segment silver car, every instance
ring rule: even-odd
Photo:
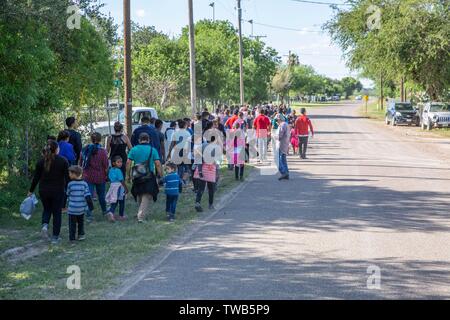
[[[424,131],[425,129],[430,130],[434,128],[450,127],[450,103],[436,102],[432,102],[430,103],[426,103],[423,108],[421,119],[421,127]]]

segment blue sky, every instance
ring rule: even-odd
[[[278,51],[281,56],[288,55],[289,50],[299,54],[301,63],[311,65],[320,73],[330,77],[338,79],[348,75],[357,76],[346,67],[339,48],[331,43],[328,35],[320,31],[322,24],[329,20],[332,16],[333,11],[329,6],[313,4],[301,3],[291,0],[242,0],[243,16],[243,33],[247,36],[251,35],[251,24],[246,21],[254,19],[253,31],[255,35],[268,36],[263,41]],[[132,20],[144,25],[154,25],[156,29],[172,36],[179,35],[183,26],[187,24],[188,16],[187,0],[131,0],[131,14]],[[193,0],[194,4],[194,21],[207,18],[212,19],[213,11],[209,4],[215,2],[215,19],[229,20],[237,27],[237,13],[235,9],[236,0]],[[115,19],[120,24],[123,18],[122,0],[99,0],[105,4],[104,13],[110,13]],[[258,25],[258,23],[284,27],[300,30],[296,31],[279,29]],[[343,0],[321,0],[327,2],[343,3]],[[372,82],[361,79],[366,86]]]

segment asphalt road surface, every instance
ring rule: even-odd
[[[388,127],[357,116],[357,104],[310,109],[310,115],[318,133],[311,142],[307,160],[301,160],[296,156],[288,157],[292,180],[279,182],[277,176],[256,174],[230,203],[183,243],[123,294],[120,299],[345,299],[450,298],[450,140],[419,136],[416,129]]]

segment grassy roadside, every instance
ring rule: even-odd
[[[359,110],[359,114],[364,117],[369,117],[367,118],[372,119],[380,121],[384,121],[385,117],[385,109],[382,110],[378,108],[378,102],[376,101],[374,102],[370,102],[368,103],[367,112],[366,114],[366,111],[364,102],[361,102],[361,106]]]
[[[367,115],[365,111],[365,106],[364,104],[360,107],[359,112],[360,115],[364,117],[369,117],[367,118],[379,121],[385,121],[385,108],[384,110],[380,110],[379,111],[377,101],[368,104],[368,110]],[[431,131],[430,132],[426,131],[422,131],[420,128],[416,128],[418,131],[423,132],[424,135],[434,135],[440,137],[444,137],[449,138],[450,136],[450,128],[435,128]],[[415,127],[411,127],[409,128],[413,128]]]
[[[34,257],[15,263],[5,258],[0,258],[0,299],[95,299],[102,295],[104,290],[117,284],[116,279],[120,276],[132,271],[134,266],[143,258],[148,255],[154,250],[166,244],[172,238],[183,230],[191,222],[199,216],[193,208],[194,200],[194,194],[191,188],[185,188],[178,202],[176,222],[171,224],[165,221],[165,195],[161,192],[157,202],[151,205],[150,213],[146,224],[137,224],[133,217],[137,211],[137,206],[133,199],[128,199],[126,205],[126,212],[129,217],[128,221],[112,224],[104,220],[97,208],[95,214],[95,222],[86,225],[86,241],[69,246],[68,239],[67,216],[63,215],[63,227],[61,233],[63,240],[61,245],[52,247],[46,243],[38,245],[44,249],[42,253]],[[40,209],[28,222],[19,216],[17,205],[8,211],[0,210],[1,235],[0,240],[1,253],[7,248],[20,246],[26,243],[35,243],[39,240],[40,216]],[[66,286],[67,276],[67,267],[73,265],[80,266],[82,290],[68,290]],[[234,173],[222,168],[218,195],[225,194],[239,183],[234,180]],[[207,208],[207,191],[203,198],[203,206]],[[251,170],[246,170],[247,177]]]
[[[296,108],[295,109],[304,107],[305,108],[314,108],[321,107],[332,106],[338,104],[344,103],[346,101],[333,101],[335,102],[330,102],[312,103],[292,103],[291,106],[292,108]]]

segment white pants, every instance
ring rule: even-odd
[[[258,150],[259,156],[259,160],[261,161],[265,161],[267,158],[267,138],[257,138]]]

